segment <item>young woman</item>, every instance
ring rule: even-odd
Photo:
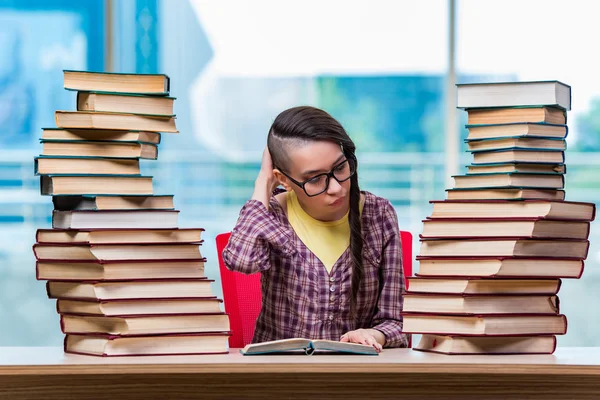
[[[383,347],[407,347],[407,337],[402,334],[402,294],[404,283],[397,216],[391,202],[359,189],[354,143],[337,120],[321,109],[305,106],[289,109],[278,115],[271,127],[252,198],[244,205],[222,258],[229,269],[248,274],[261,272],[263,306],[256,324],[253,343],[289,338],[327,339],[370,345],[380,352]],[[285,190],[274,191],[280,184]]]

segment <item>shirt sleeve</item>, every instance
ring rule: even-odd
[[[401,314],[403,307],[404,275],[402,263],[402,258],[400,236],[397,217],[396,213],[392,205],[388,201],[384,208],[383,217],[383,229],[384,233],[383,248],[380,267],[381,268],[382,286],[377,309],[378,310],[373,320],[374,324],[373,328],[379,330],[385,335],[386,339],[385,347],[408,347],[408,339],[406,335],[402,333],[403,323]]]
[[[270,258],[271,251],[291,254],[293,247],[290,231],[282,227],[275,214],[268,211],[264,204],[257,200],[249,200],[242,208],[237,222],[222,255],[225,266],[230,270],[250,274],[267,270],[271,267]]]

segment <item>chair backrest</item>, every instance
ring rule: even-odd
[[[254,332],[255,324],[262,306],[262,298],[260,278],[260,274],[247,275],[231,271],[226,268],[222,257],[222,253],[229,240],[231,232],[219,234],[216,238],[217,251],[222,284],[225,309],[229,315],[232,334],[229,339],[229,348],[242,348],[247,344],[251,343]],[[412,233],[405,231],[400,231],[400,238],[402,245],[403,268],[405,277],[412,276]]]

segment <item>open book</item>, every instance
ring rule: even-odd
[[[372,346],[359,344],[342,342],[329,340],[313,340],[301,338],[292,338],[290,339],[284,339],[260,343],[250,344],[239,351],[244,355],[259,355],[281,353],[302,351],[307,355],[311,355],[316,352],[324,352],[328,354],[335,353],[347,353],[363,355],[379,355]]]

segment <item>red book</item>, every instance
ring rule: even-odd
[[[596,208],[594,203],[564,201],[542,200],[534,200],[528,199],[519,201],[509,200],[434,200],[430,201],[433,207],[431,218],[484,218],[488,217],[501,218],[509,217],[530,218],[539,218],[557,220],[569,220],[590,221],[595,220]]]
[[[204,269],[206,258],[199,258],[195,259],[181,259],[177,260],[169,259],[145,260],[109,260],[105,261],[93,260],[78,261],[69,260],[36,261],[36,279],[41,280],[78,281],[107,281],[130,280],[153,280],[195,278],[205,278]]]
[[[82,244],[137,243],[197,243],[202,241],[201,236],[204,229],[200,228],[181,229],[177,228],[169,229],[156,229],[130,228],[112,229],[104,228],[102,229],[38,229],[36,235],[36,241],[39,243],[59,243]]]
[[[516,217],[509,217],[503,218],[498,217],[494,218],[439,218],[423,220],[424,227],[420,238],[427,239],[442,238],[454,239],[512,238],[516,237],[523,238],[546,239],[571,239],[584,240],[589,237],[590,229],[590,223],[586,221],[568,220],[550,220],[537,217],[530,218]]]
[[[588,253],[589,241],[585,240],[547,239],[535,239],[519,237],[485,238],[471,238],[433,239],[421,239],[421,247],[419,256],[450,258],[479,257],[497,257],[550,258],[585,259]]]
[[[558,293],[562,283],[560,279],[509,279],[495,278],[491,279],[485,278],[437,278],[418,276],[406,278],[408,283],[406,293],[458,294],[473,295],[521,295],[526,294],[549,295],[554,295]]]
[[[46,286],[48,297],[52,299],[94,302],[131,300],[166,299],[183,299],[214,298],[211,285],[215,280],[201,279],[177,279],[155,280],[132,280],[110,281],[47,281]]]
[[[567,332],[567,320],[565,315],[526,314],[508,315],[453,315],[437,314],[407,313],[403,312],[403,332],[414,334],[454,335],[467,336],[520,336],[543,335],[561,335]]]
[[[544,258],[485,257],[430,257],[416,256],[420,264],[417,276],[430,277],[456,277],[503,278],[526,278],[530,279],[545,278],[580,278],[583,273],[584,267],[584,260],[574,259],[556,258],[552,259]]]
[[[66,335],[64,342],[64,351],[68,353],[106,357],[119,356],[142,356],[175,355],[228,354],[228,339],[231,333],[225,332],[216,333],[200,333],[176,334],[153,336],[131,336],[127,337],[111,335],[84,335],[72,334]]]
[[[33,250],[37,260],[50,261],[63,261],[67,260],[78,261],[91,261],[156,260],[183,259],[191,260],[204,258],[200,252],[199,247],[201,243],[146,243],[124,244],[117,243],[113,244],[70,244],[66,243],[48,244],[37,243],[33,245]]]
[[[419,351],[451,355],[473,355],[477,354],[498,355],[521,354],[551,354],[555,351],[557,341],[555,336],[546,336],[542,335],[536,336],[500,337],[469,337],[450,335],[434,335],[426,334],[422,336],[420,341],[413,349]]]
[[[173,314],[151,315],[120,316],[116,317],[108,316],[95,316],[68,314],[61,314],[60,323],[62,332],[68,334],[98,334],[126,336],[162,335],[169,334],[211,332],[230,332],[229,315],[224,313],[204,313],[202,314]]]

